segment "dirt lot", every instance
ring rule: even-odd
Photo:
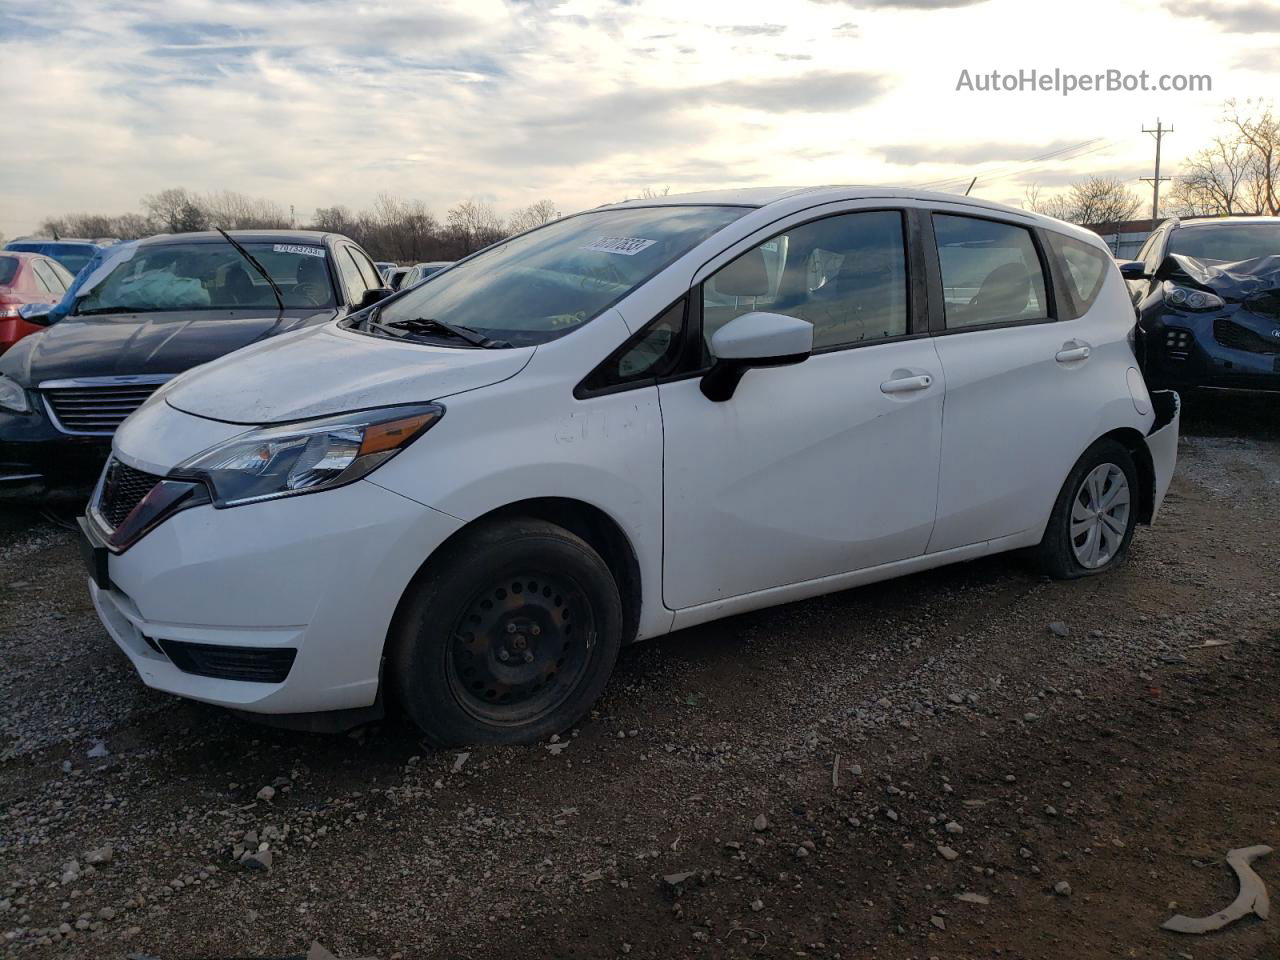
[[[0,511],[0,955],[19,956],[285,957],[304,953],[315,939],[338,957],[635,956],[783,957],[1280,958],[1280,916],[1247,919],[1205,938],[1161,931],[1170,914],[1210,915],[1236,896],[1226,850],[1266,842],[1278,850],[1255,865],[1275,896],[1280,895],[1280,495],[1280,398],[1190,398],[1178,473],[1159,526],[1139,531],[1128,565],[1109,576],[1073,583],[1046,582],[1013,558],[996,558],[737,618],[629,649],[597,713],[557,745],[442,753],[426,750],[408,728],[391,722],[348,738],[277,732],[145,689],[92,617],[71,533],[33,512]],[[250,871],[235,862],[246,837],[270,850],[271,872]]]

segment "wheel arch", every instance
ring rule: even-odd
[[[633,544],[616,520],[599,507],[578,499],[557,497],[536,497],[505,504],[478,516],[455,531],[428,556],[406,586],[398,605],[388,637],[388,649],[406,600],[423,571],[440,555],[460,539],[468,536],[480,526],[505,519],[521,517],[538,519],[562,527],[585,541],[602,556],[618,587],[623,611],[623,645],[630,643],[637,637],[642,603],[642,582],[641,569]]]
[[[1138,523],[1151,524],[1155,507],[1156,479],[1154,464],[1144,436],[1138,429],[1127,427],[1113,430],[1097,438],[1115,440],[1127,449],[1132,456],[1139,479],[1137,511]]]

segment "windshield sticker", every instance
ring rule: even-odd
[[[582,249],[626,256],[632,256],[653,245],[658,241],[639,238],[615,237],[601,237],[583,247]]]
[[[298,254],[323,258],[325,255],[325,250],[321,247],[307,246],[301,245],[277,243],[273,245],[273,251],[277,253],[283,253]]]

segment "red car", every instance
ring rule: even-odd
[[[55,260],[39,254],[24,252],[0,251],[0,355],[21,338],[42,328],[22,319],[19,313],[20,306],[30,303],[57,303],[74,280],[73,276]]]

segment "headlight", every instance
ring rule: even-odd
[[[0,409],[21,413],[26,413],[30,411],[30,407],[26,390],[19,384],[3,376],[0,376]]]
[[[330,489],[358,480],[392,457],[437,422],[445,410],[435,403],[365,411],[306,422],[256,429],[211,448],[181,464],[171,475],[198,478],[210,486],[216,507],[233,506]]]
[[[1207,291],[1179,286],[1169,281],[1165,281],[1163,285],[1165,298],[1167,302],[1177,307],[1191,311],[1198,311],[1218,309],[1224,306],[1224,301],[1215,294]]]

